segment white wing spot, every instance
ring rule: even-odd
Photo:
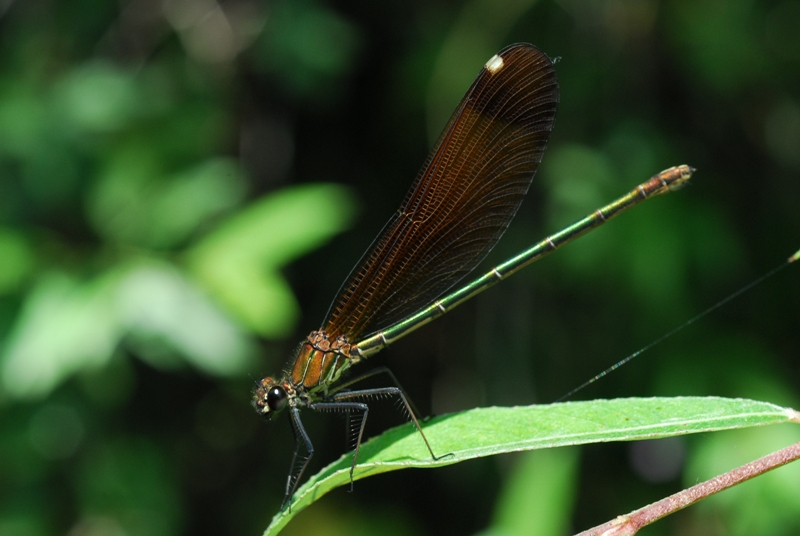
[[[485,67],[491,74],[495,74],[501,70],[504,66],[504,62],[503,58],[498,55],[494,55],[493,57],[489,59],[485,66]]]

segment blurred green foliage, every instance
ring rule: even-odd
[[[263,529],[280,503],[293,442],[285,421],[263,427],[249,405],[251,379],[279,370],[299,339],[317,326],[342,280],[400,201],[430,145],[480,66],[499,48],[516,41],[533,42],[558,61],[561,103],[553,137],[529,198],[489,261],[497,262],[672,165],[686,163],[699,169],[692,187],[633,211],[395,345],[374,361],[391,366],[424,414],[483,406],[548,402],[770,268],[798,247],[800,185],[800,3],[796,0],[666,0],[391,2],[133,0],[128,2],[13,0],[0,3],[0,535],[254,534]],[[463,534],[520,530],[521,525],[585,528],[796,440],[759,431],[686,440],[686,458],[656,480],[639,470],[627,445],[597,446],[542,462],[503,457],[417,474],[408,471],[359,483],[355,495],[332,493],[286,528],[307,534]],[[798,407],[797,276],[790,269],[579,395],[589,397],[680,394],[746,396]],[[800,527],[793,466],[652,527],[651,534],[795,534]],[[341,422],[307,417],[321,465],[342,453]],[[370,416],[370,435],[402,419],[379,404]],[[645,444],[635,455],[656,467],[666,458]],[[538,503],[529,510],[515,502],[522,495]]]
[[[499,498],[491,530],[484,532],[485,536],[507,536],[534,532],[542,536],[556,535],[568,533],[572,512],[577,494],[578,450],[568,448],[537,451],[522,454],[516,470],[506,484]]]

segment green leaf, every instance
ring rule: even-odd
[[[112,155],[89,197],[88,210],[95,230],[109,241],[155,248],[170,248],[179,244],[209,221],[237,206],[241,201],[245,193],[244,175],[236,162],[226,158],[211,158],[171,175],[165,175],[159,156],[152,151],[150,146],[140,143],[131,143]]]
[[[424,425],[425,434],[437,454],[452,453],[448,456],[433,461],[411,423],[391,429],[363,444],[354,473],[354,480],[398,469],[438,467],[476,458],[517,451],[615,441],[631,441],[790,422],[797,414],[792,410],[768,403],[743,399],[729,399],[713,397],[678,397],[674,398],[636,398],[562,403],[509,408],[501,407],[481,408],[435,418]],[[294,494],[291,511],[287,509],[277,513],[264,535],[276,534],[296,514],[334,488],[348,483],[352,454],[347,454],[313,477]]]
[[[188,252],[187,259],[190,270],[221,303],[246,326],[267,338],[284,336],[291,330],[299,313],[299,309],[288,284],[279,272],[280,268],[319,246],[350,225],[354,213],[352,199],[344,188],[330,184],[310,184],[282,190],[260,200],[227,221]]]
[[[223,158],[212,158],[166,178],[152,197],[143,201],[149,202],[149,210],[142,210],[143,217],[149,217],[149,243],[158,247],[165,247],[174,245],[187,237],[205,222],[237,206],[242,201],[245,191],[245,180],[241,169],[233,159]]]
[[[140,259],[118,268],[115,275],[114,307],[126,334],[128,343],[137,349],[135,353],[155,367],[168,368],[174,364],[174,358],[178,356],[209,375],[230,376],[243,373],[251,367],[255,353],[249,337],[181,272],[168,263],[152,259]]]
[[[88,367],[100,367],[108,361],[121,336],[122,328],[114,307],[112,280],[102,278],[86,285],[62,273],[46,274],[26,298],[19,316],[10,334],[0,357],[0,383],[5,393],[16,398],[42,398],[72,373]]]
[[[20,314],[0,352],[0,394],[19,399],[43,398],[74,373],[107,365],[123,338],[136,350],[136,354],[155,367],[168,368],[176,363],[176,355],[205,373],[220,376],[232,376],[248,370],[255,352],[249,337],[181,272],[168,263],[153,259],[139,258],[126,264],[121,264],[91,280],[84,281],[59,273],[45,274],[26,297]]]

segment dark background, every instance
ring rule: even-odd
[[[280,505],[293,442],[287,420],[264,424],[249,405],[253,380],[279,371],[304,336],[319,325],[340,283],[400,202],[436,136],[483,63],[500,48],[517,41],[532,42],[558,61],[561,102],[548,151],[526,202],[485,269],[620,195],[660,170],[683,162],[699,168],[690,188],[648,203],[488,291],[371,359],[390,366],[425,416],[483,406],[547,403],[779,264],[799,246],[800,210],[800,5],[798,1],[507,0],[370,2],[162,0],[0,0],[0,534],[51,535],[259,534]],[[800,439],[792,426],[669,440],[494,457],[434,470],[399,471],[358,482],[352,495],[338,489],[296,517],[285,534],[561,534],[590,527]],[[794,266],[576,395],[574,399],[692,395],[746,397],[799,406],[798,274]],[[646,529],[645,534],[796,534],[800,528],[800,473],[791,465]],[[305,412],[304,421],[319,453],[311,473],[343,454],[345,439],[342,419]],[[404,421],[390,403],[374,405],[368,435]]]

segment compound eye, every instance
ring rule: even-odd
[[[278,386],[273,386],[269,391],[267,395],[267,402],[269,407],[271,411],[277,412],[282,410],[285,406],[287,401],[287,395],[285,391],[282,387]]]

